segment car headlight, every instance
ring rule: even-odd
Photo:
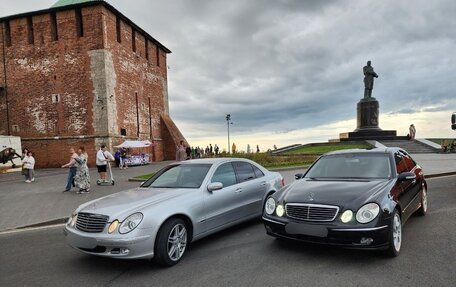
[[[265,212],[269,215],[273,214],[275,210],[276,206],[275,200],[271,197],[267,199],[265,206]]]
[[[342,213],[341,217],[341,221],[344,223],[346,223],[350,222],[353,218],[353,212],[350,210],[346,210],[346,211]]]
[[[119,224],[119,221],[118,220],[114,220],[109,226],[108,231],[109,234],[113,233],[115,231]]]
[[[379,213],[380,209],[379,205],[375,203],[369,203],[360,208],[356,214],[356,220],[360,223],[366,223],[370,222],[376,218]]]
[[[279,204],[278,206],[277,204],[276,211],[277,216],[281,217],[283,216],[285,212],[284,208],[282,204]]]
[[[119,233],[124,234],[125,234],[132,231],[133,230],[139,225],[143,218],[143,214],[141,213],[134,213],[126,218],[121,224],[119,228]]]
[[[71,227],[74,227],[76,223],[77,219],[77,213],[73,213],[69,218],[67,224],[68,225]]]

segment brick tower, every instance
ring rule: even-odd
[[[38,167],[52,167],[59,166],[68,160],[68,147],[84,146],[89,153],[89,164],[94,165],[95,151],[102,142],[111,148],[127,139],[150,140],[155,144],[151,151],[155,160],[174,159],[176,143],[184,138],[169,116],[167,81],[167,54],[172,52],[108,3],[100,0],[61,0],[48,9],[0,18],[0,134],[21,136],[22,146],[34,150]]]

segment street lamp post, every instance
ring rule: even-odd
[[[229,114],[227,114],[226,117],[227,124],[228,140],[228,154],[230,154],[230,130],[229,128],[231,119],[231,115]]]

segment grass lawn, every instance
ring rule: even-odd
[[[266,153],[249,153],[251,154],[243,153],[238,153],[234,155],[229,155],[223,154],[223,156],[228,157],[244,158],[249,159],[256,162],[264,167],[269,169],[273,168],[296,167],[303,166],[307,166],[313,163],[317,159],[317,155],[295,155],[291,156],[285,155],[273,155]]]
[[[156,174],[154,173],[150,173],[146,174],[133,177],[136,179],[146,180],[153,176],[154,175]]]
[[[341,144],[337,143],[333,144],[329,143],[324,145],[306,146],[284,152],[283,154],[288,155],[295,155],[306,154],[319,155],[332,151],[347,149],[363,149],[372,147],[369,144],[365,143],[343,143]]]

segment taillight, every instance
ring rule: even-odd
[[[283,177],[282,177],[281,181],[282,187],[285,186],[285,181]]]

